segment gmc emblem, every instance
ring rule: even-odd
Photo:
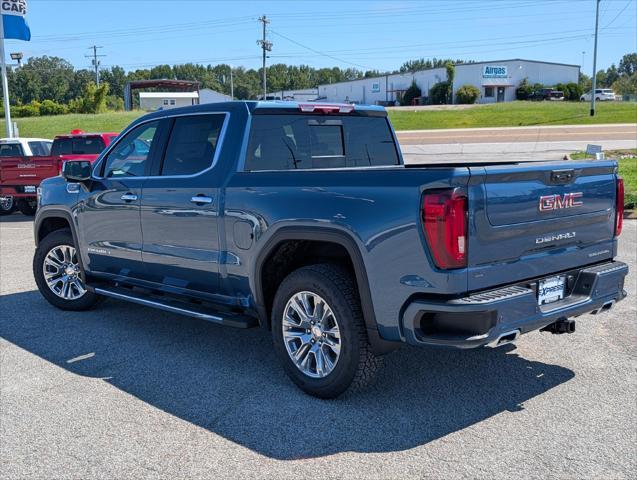
[[[576,192],[574,193],[567,193],[563,195],[556,194],[554,195],[541,196],[539,200],[539,210],[542,212],[578,207],[583,205],[583,202],[577,199],[583,197],[583,192]]]

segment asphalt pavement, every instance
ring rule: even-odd
[[[15,214],[0,222],[0,479],[70,478],[349,478],[632,479],[637,477],[637,391],[636,264],[637,222],[627,220],[620,244],[620,256],[632,268],[626,287],[630,296],[607,314],[579,317],[575,334],[559,336],[536,332],[523,336],[516,346],[469,351],[405,348],[388,356],[376,385],[361,393],[328,402],[308,397],[291,384],[276,361],[269,336],[258,329],[242,331],[108,299],[92,312],[76,313],[54,310],[38,293],[30,271],[33,252],[32,220]]]
[[[402,131],[397,134],[405,160],[407,164],[480,161],[557,160],[574,151],[585,151],[588,144],[599,145],[605,150],[637,148],[637,124],[616,124],[612,125],[546,126],[495,128],[484,128]]]

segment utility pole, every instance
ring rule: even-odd
[[[89,47],[89,50],[93,50],[93,55],[85,55],[86,58],[92,58],[92,64],[95,70],[96,84],[98,88],[100,85],[100,80],[99,69],[101,62],[97,59],[100,57],[106,57],[106,55],[98,55],[97,50],[104,47],[93,45],[95,46]]]
[[[267,34],[266,27],[270,22],[264,14],[263,16],[258,19],[263,25],[263,32],[262,39],[257,41],[257,44],[261,46],[263,53],[262,65],[263,69],[263,99],[267,101],[267,83],[266,64],[267,52],[271,52],[273,43],[267,40]]]
[[[231,100],[234,100],[234,90],[233,73],[233,68],[234,67],[230,66],[230,80]]]
[[[596,0],[596,10],[595,33],[594,47],[593,66],[592,86],[591,95],[591,103],[590,116],[595,116],[595,101],[596,79],[596,66],[597,54],[598,34],[599,16],[599,12],[600,0]]]
[[[585,56],[586,52],[584,51],[582,51],[582,58],[581,69],[585,68],[584,67],[585,60]]]

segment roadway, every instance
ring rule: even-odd
[[[423,163],[459,161],[502,161],[535,160],[557,160],[574,151],[585,150],[588,144],[601,145],[604,150],[637,148],[637,124],[613,124],[607,125],[513,127],[402,131],[397,134],[406,163]]]

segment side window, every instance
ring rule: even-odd
[[[184,175],[189,175],[198,173],[209,168],[212,164],[218,144],[220,134],[225,118],[225,114],[214,114],[210,115],[200,115],[179,117],[175,119],[163,162],[161,175],[165,176]]]
[[[44,156],[48,155],[49,151],[46,147],[46,142],[34,141],[30,141],[32,142],[28,142],[29,147],[31,150],[33,156]]]
[[[156,136],[160,122],[151,122],[146,124],[138,126],[126,135],[111,151],[105,160],[104,177],[122,177],[145,176],[148,165],[148,161],[152,144]]]

